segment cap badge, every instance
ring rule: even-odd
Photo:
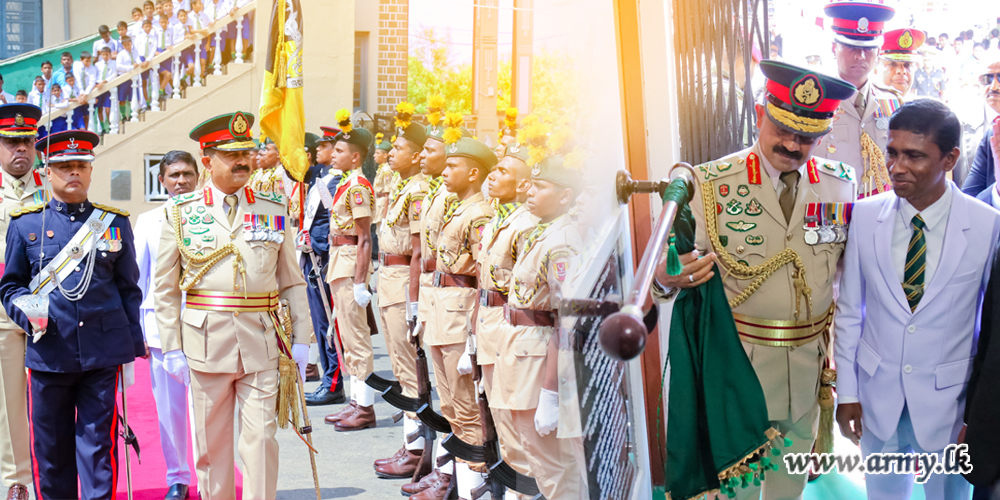
[[[908,30],[906,30],[899,39],[898,44],[900,48],[906,49],[910,48],[913,44],[913,40],[912,36]]]
[[[68,149],[69,149],[73,150],[78,149],[77,145],[75,141],[75,138],[70,138],[68,145]]]
[[[456,142],[449,147],[448,152],[455,154],[458,150],[458,146]]]
[[[236,135],[240,136],[245,135],[249,128],[249,124],[245,116],[241,113],[236,113],[233,118],[230,125],[231,131]]]
[[[514,153],[518,153],[519,152],[521,148],[519,143],[515,143],[510,146],[510,152]]]
[[[531,174],[532,172],[532,176],[536,176],[536,177],[540,175],[541,171],[540,167],[537,165],[535,165],[532,169]]]
[[[864,33],[868,32],[869,22],[869,20],[865,17],[863,17],[858,20],[858,24],[857,31],[860,33]]]
[[[793,103],[801,107],[808,108],[815,108],[822,99],[823,95],[822,87],[817,76],[809,74],[801,78],[791,86]]]
[[[23,116],[19,113],[17,114],[16,114],[14,123],[16,127],[21,127],[25,125],[25,121]]]

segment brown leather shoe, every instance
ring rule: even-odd
[[[439,474],[438,479],[428,488],[410,497],[413,500],[444,500],[447,496],[452,477],[450,474]]]
[[[376,427],[376,418],[373,406],[356,406],[354,412],[334,423],[336,431],[344,432],[361,430]]]
[[[318,366],[315,364],[307,364],[306,371],[306,382],[319,381],[321,377],[321,373]]]
[[[351,402],[339,411],[333,414],[326,416],[324,420],[326,424],[332,425],[349,415],[353,413],[357,405],[356,401],[352,400]]]
[[[401,487],[401,491],[404,496],[410,496],[421,492],[427,489],[437,481],[442,473],[436,467],[431,473],[425,476],[419,482],[406,484]]]
[[[405,446],[396,451],[395,454],[388,458],[378,459],[374,461],[373,467],[377,469],[379,466],[383,466],[396,461],[402,455],[407,452]]]
[[[19,484],[14,484],[9,488],[7,496],[7,500],[28,500],[29,496],[27,487],[23,485]]]
[[[390,479],[404,479],[412,477],[418,466],[422,456],[423,450],[416,450],[412,451],[404,449],[404,453],[394,461],[384,465],[376,467],[376,475],[381,478]]]

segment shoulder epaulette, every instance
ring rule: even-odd
[[[275,203],[284,205],[285,201],[285,196],[282,194],[274,192],[265,192],[255,191],[256,198],[266,200]]]
[[[855,181],[855,169],[843,162],[826,159],[818,157],[813,157],[817,162],[817,170],[830,176],[847,181]]]
[[[723,158],[698,165],[694,167],[696,177],[699,182],[712,181],[720,177],[725,177],[739,173],[746,169],[746,156],[741,153],[740,153]]]
[[[11,218],[15,218],[28,213],[32,213],[41,211],[45,205],[44,203],[39,203],[16,209],[10,213]]]
[[[175,205],[181,205],[201,198],[203,191],[201,190],[183,194],[175,196],[171,198],[171,202]]]
[[[119,215],[127,217],[130,215],[128,211],[114,207],[109,206],[96,203],[93,203],[94,208],[113,213]]]

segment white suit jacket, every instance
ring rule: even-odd
[[[900,199],[892,191],[864,199],[854,205],[846,250],[835,323],[835,354],[838,395],[858,397],[863,409],[862,429],[885,442],[894,434],[905,404],[908,408],[917,442],[924,450],[940,450],[955,439],[961,428],[966,397],[965,388],[970,375],[978,337],[980,309],[1000,235],[1000,212],[952,187],[953,197],[939,262],[915,311],[911,312],[891,257],[891,241]]]
[[[139,215],[134,226],[134,234],[136,255],[139,271],[139,286],[143,293],[143,300],[140,306],[140,316],[147,344],[152,348],[161,348],[155,315],[155,308],[153,295],[155,270],[157,261],[157,254],[162,232],[161,228],[165,218],[165,208],[169,203]]]

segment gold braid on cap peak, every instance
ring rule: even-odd
[[[446,129],[443,135],[443,137],[445,144],[452,144],[458,141],[462,136],[462,132],[461,128],[464,122],[464,116],[460,113],[447,113],[445,120]]]
[[[406,129],[411,123],[413,114],[415,110],[413,105],[405,101],[399,103],[396,107],[395,124],[397,128]]]
[[[780,108],[769,102],[767,102],[767,109],[771,117],[777,120],[781,123],[793,129],[807,133],[819,133],[827,131],[831,126],[833,121],[832,118],[828,119],[818,119],[802,117]]]
[[[353,129],[351,122],[351,113],[347,108],[342,108],[336,113],[335,118],[343,134],[349,134]]]

